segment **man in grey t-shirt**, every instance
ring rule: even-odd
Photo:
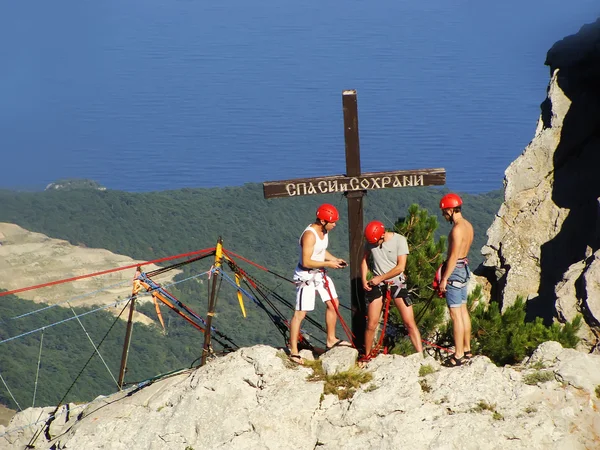
[[[368,308],[368,316],[365,334],[365,357],[367,361],[371,356],[375,331],[379,322],[383,305],[383,298],[387,293],[388,289],[399,311],[412,343],[418,352],[422,352],[422,346],[421,337],[415,321],[413,308],[408,297],[404,272],[409,251],[406,238],[398,233],[386,231],[382,222],[372,221],[366,226],[364,234],[367,242],[361,266],[362,281]],[[367,282],[368,271],[373,272],[373,278]],[[369,257],[372,262],[372,268],[368,265]]]

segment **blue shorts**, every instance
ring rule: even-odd
[[[455,307],[459,307],[467,303],[468,290],[467,283],[470,277],[470,271],[467,265],[461,265],[456,267],[450,276],[447,285],[446,298],[448,307],[452,308]]]

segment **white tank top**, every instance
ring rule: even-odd
[[[299,242],[299,261],[298,265],[297,270],[306,270],[302,264],[302,246],[301,244],[304,233],[308,231],[314,233],[316,240],[311,257],[312,260],[317,261],[325,261],[325,256],[326,250],[328,246],[328,234],[326,233],[324,234],[324,238],[321,240],[318,234],[310,224],[304,231],[300,237]]]

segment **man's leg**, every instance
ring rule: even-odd
[[[414,317],[414,313],[412,305],[408,307],[400,296],[394,299],[394,300],[397,307],[401,315],[404,325],[408,332],[409,337],[416,351],[420,353],[423,351],[422,344],[421,336]]]
[[[461,306],[461,311],[464,331],[463,335],[464,351],[466,353],[471,352],[471,321],[467,305],[466,303]]]
[[[300,311],[296,310],[291,320],[290,325],[290,355],[298,355],[298,338],[300,331],[301,324],[306,315],[306,311]]]
[[[463,319],[462,306],[449,306],[450,316],[453,322],[453,334],[455,346],[455,355],[456,359],[461,359],[464,355],[464,328]]]
[[[368,308],[368,312],[367,325],[365,331],[365,355],[369,356],[372,350],[373,343],[375,332],[379,323],[380,318],[383,304],[382,297],[380,297],[370,302]]]
[[[326,308],[326,329],[327,335],[326,346],[329,347],[333,346],[338,340],[336,336],[336,329],[337,317],[336,308],[339,307],[339,302],[337,298],[325,302]]]

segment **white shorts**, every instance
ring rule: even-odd
[[[325,285],[324,278],[322,272],[313,273],[313,272],[304,271],[294,274],[294,280],[296,283],[296,310],[301,311],[313,311],[315,307],[316,292],[318,292],[320,297],[323,302],[329,301],[337,298],[337,293],[332,279],[326,275],[328,285],[328,289]]]

